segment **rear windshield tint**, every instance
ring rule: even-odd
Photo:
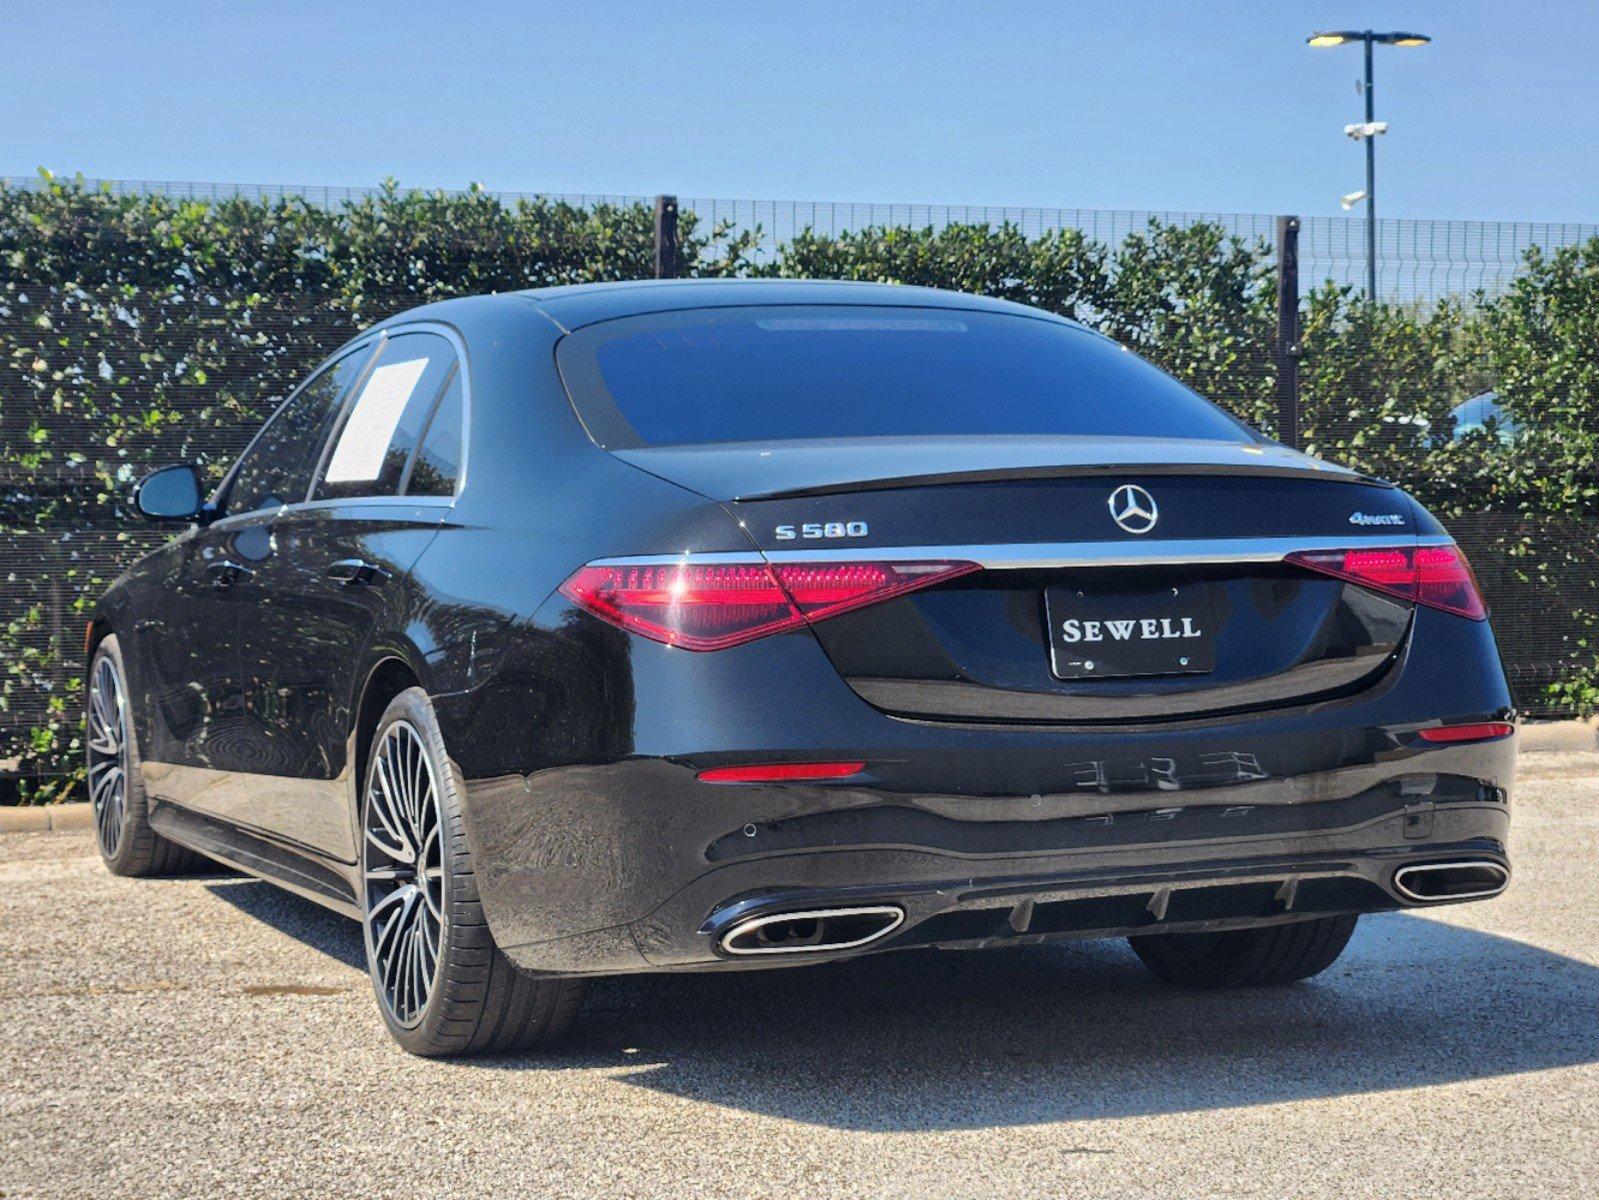
[[[1235,441],[1254,438],[1247,428],[1165,373],[1112,342],[1074,326],[1023,316],[925,308],[829,306],[766,306],[695,310],[617,319],[580,329],[562,340],[557,355],[563,378],[591,435],[605,448],[870,436],[1004,435],[1149,436]]]

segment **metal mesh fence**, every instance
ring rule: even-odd
[[[1147,229],[1152,220],[1169,225],[1212,224],[1244,239],[1272,240],[1275,219],[1273,215],[1168,211],[1108,210],[996,206],[714,199],[681,197],[681,207],[713,223],[727,222],[737,229],[761,229],[760,254],[773,258],[784,244],[805,229],[830,237],[872,227],[939,230],[951,225],[1013,226],[1031,239],[1056,230],[1075,230],[1094,240],[1110,246]]]
[[[1502,290],[1523,266],[1528,250],[1536,246],[1545,251],[1584,243],[1599,235],[1599,224],[1378,219],[1378,294],[1388,299],[1429,304],[1445,298],[1468,297],[1479,290],[1493,293]],[[1366,265],[1365,222],[1359,218],[1315,217],[1304,219],[1300,243],[1301,277],[1308,282],[1330,281],[1355,288],[1364,288]]]
[[[220,472],[286,390],[351,332],[393,312],[448,295],[650,274],[654,256],[654,197],[469,191],[416,194],[385,188],[83,180],[39,222],[18,196],[46,197],[55,184],[31,177],[2,181],[0,245],[0,771],[46,773],[71,767],[84,606],[122,567],[165,536],[128,517],[125,494],[136,477],[163,461],[198,460]],[[1533,713],[1563,713],[1579,702],[1551,687],[1592,668],[1590,613],[1599,612],[1599,540],[1588,514],[1533,495],[1545,457],[1553,471],[1560,439],[1517,435],[1529,414],[1494,399],[1515,348],[1533,363],[1574,352],[1541,327],[1510,335],[1511,351],[1483,352],[1484,304],[1526,275],[1528,251],[1580,246],[1599,236],[1599,225],[1382,220],[1378,228],[1382,327],[1357,319],[1366,266],[1364,222],[1351,217],[1303,220],[1298,245],[1302,339],[1299,440],[1313,450],[1396,479],[1444,513],[1481,575],[1518,702]],[[681,198],[684,274],[830,274],[893,279],[1002,294],[1076,315],[1136,348],[1237,413],[1279,434],[1282,360],[1275,304],[1275,215]],[[1079,259],[1036,248],[1060,231],[1076,231],[1086,248]],[[1009,231],[1021,241],[938,243],[941,231]],[[174,211],[177,201],[228,215],[215,223]],[[1545,403],[1562,410],[1595,403],[1545,390]],[[118,200],[171,202],[133,212]]]
[[[236,198],[269,202],[296,200],[318,208],[335,209],[350,203],[384,195],[387,190],[380,186],[362,186],[88,178],[81,181],[84,188],[119,196],[157,196],[171,199],[213,202]],[[573,194],[492,190],[481,192],[507,206],[522,202],[557,202],[587,209],[607,204],[618,206],[652,203],[653,197],[595,193]],[[53,181],[37,176],[4,176],[0,182],[14,191],[47,191]],[[446,196],[472,195],[478,189],[438,189]]]
[[[1074,230],[1103,245],[1114,246],[1149,229],[1152,222],[1167,226],[1210,225],[1250,243],[1273,244],[1276,216],[1266,214],[1155,210],[1110,210],[993,206],[681,198],[681,208],[712,225],[727,223],[734,231],[759,230],[756,261],[772,261],[795,235],[807,230],[829,237],[873,227],[938,230],[952,225],[1013,226],[1031,239],[1057,230]],[[1599,224],[1378,219],[1378,292],[1386,299],[1429,304],[1440,299],[1500,290],[1521,269],[1527,250],[1579,245],[1599,235]],[[1300,241],[1301,276],[1304,280],[1364,288],[1366,267],[1366,226],[1358,217],[1313,217],[1303,219]]]
[[[1168,226],[1212,225],[1249,243],[1272,244],[1275,214],[1165,210],[1127,210],[838,201],[711,198],[679,197],[681,212],[694,216],[707,229],[721,226],[755,236],[750,260],[760,263],[775,261],[784,245],[804,230],[829,237],[869,228],[940,229],[953,225],[1014,226],[1030,239],[1057,230],[1075,230],[1097,243],[1114,246],[1156,222]],[[1599,223],[1443,220],[1385,218],[1377,220],[1379,293],[1386,299],[1424,303],[1502,289],[1522,267],[1528,250],[1581,245],[1599,235]],[[382,187],[197,181],[87,179],[84,186],[122,195],[160,196],[178,200],[216,201],[235,198],[273,202],[293,199],[328,209],[384,194]],[[1360,217],[1303,217],[1300,239],[1301,275],[1306,280],[1363,288],[1366,268],[1366,225]],[[650,205],[654,198],[643,195],[486,190],[482,193],[508,206],[542,201],[579,207]],[[39,190],[48,184],[37,176],[4,177],[5,186],[18,190]],[[470,195],[465,189],[440,189],[444,195]]]

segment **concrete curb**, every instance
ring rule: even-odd
[[[0,807],[0,833],[76,831],[90,829],[92,825],[91,806],[86,802],[56,805]]]
[[[1599,752],[1599,715],[1593,718],[1526,722],[1520,728],[1519,749],[1522,753]],[[92,828],[91,806],[86,801],[56,805],[0,807],[0,833],[79,831]]]
[[[1519,748],[1522,753],[1599,751],[1599,716],[1586,719],[1575,719],[1525,722],[1520,729]]]

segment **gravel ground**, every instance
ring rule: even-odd
[[[1315,982],[1279,991],[1191,996],[1156,985],[1121,942],[970,954],[911,953],[759,976],[613,980],[596,985],[572,1043],[546,1056],[449,1063],[412,1059],[391,1045],[372,1008],[356,926],[269,886],[229,876],[153,881],[116,880],[102,869],[86,832],[0,837],[0,1196],[245,1196],[968,1197],[1596,1196],[1599,1183],[1599,755],[1526,757],[1515,822],[1516,882],[1503,899],[1433,913],[1367,917],[1341,962]]]

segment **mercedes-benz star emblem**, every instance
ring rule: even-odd
[[[1158,506],[1149,492],[1138,485],[1126,484],[1115,489],[1110,495],[1108,504],[1111,515],[1116,524],[1127,532],[1136,535],[1148,533],[1156,525],[1158,518]]]

